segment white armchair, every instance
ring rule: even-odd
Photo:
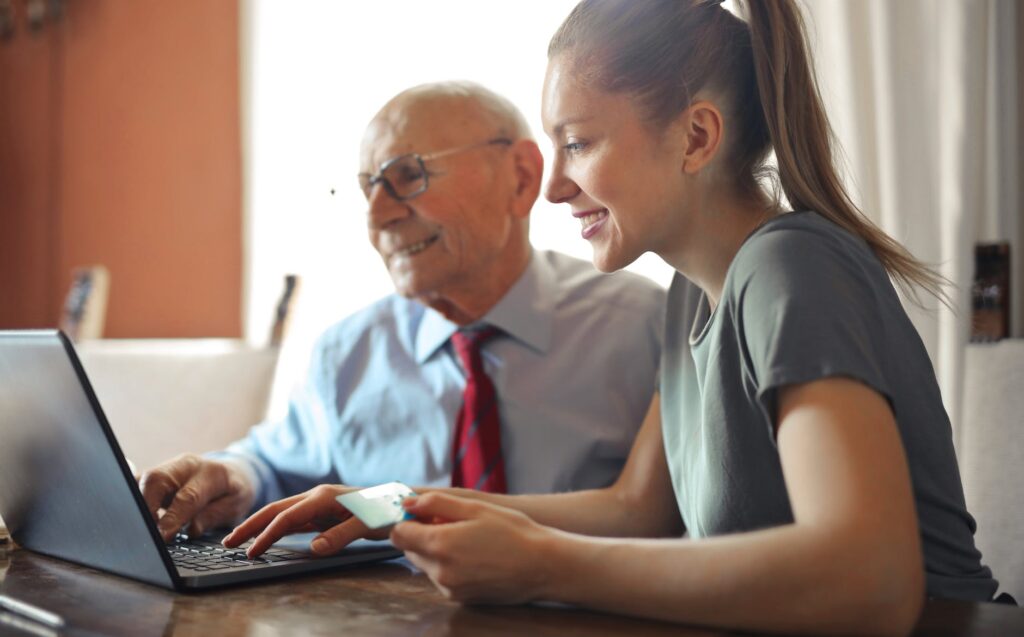
[[[239,341],[216,339],[179,339],[157,340],[87,340],[76,347],[96,394],[126,457],[141,471],[182,452],[202,452],[218,449],[243,436],[249,428],[265,418],[278,352],[277,348],[252,348]]]
[[[1011,594],[1019,601],[1024,601],[1024,339],[967,347],[963,417],[957,436],[959,461],[968,508],[977,520],[976,543],[1000,584],[1000,590]]]

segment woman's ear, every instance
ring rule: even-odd
[[[515,189],[513,193],[514,204],[513,209],[516,216],[522,218],[528,217],[539,195],[543,173],[543,157],[535,141],[528,139],[522,139],[515,142],[510,150],[513,156],[515,175]]]
[[[721,112],[711,101],[697,101],[681,113],[674,125],[679,127],[678,132],[683,142],[682,171],[687,174],[697,174],[714,159],[721,145],[724,129],[724,122]]]

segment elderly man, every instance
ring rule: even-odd
[[[543,160],[520,113],[509,101],[474,83],[442,83],[412,88],[391,99],[369,124],[362,144],[360,184],[368,201],[368,234],[393,279],[397,292],[334,325],[317,342],[305,388],[293,397],[285,420],[256,425],[247,437],[217,454],[180,456],[144,474],[141,491],[158,522],[165,539],[187,524],[190,535],[235,522],[259,506],[327,482],[363,486],[395,480],[417,485],[456,486],[509,493],[566,491],[606,486],[617,478],[654,392],[660,348],[663,293],[655,284],[629,273],[600,275],[589,264],[558,253],[533,250],[528,239],[528,220],[542,180]]]

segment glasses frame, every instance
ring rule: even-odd
[[[493,145],[511,146],[515,141],[505,137],[499,137],[480,142],[442,150],[422,155],[415,153],[408,153],[391,158],[381,164],[376,174],[364,173],[359,173],[360,186],[367,198],[369,198],[374,186],[379,183],[383,185],[386,192],[397,201],[407,201],[422,194],[429,188],[429,175],[424,163],[477,148]],[[411,157],[416,160],[423,175],[423,185],[415,191],[406,195],[399,195],[390,181],[384,175],[385,171],[394,164]]]

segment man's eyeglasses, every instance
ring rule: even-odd
[[[368,200],[376,183],[381,183],[389,195],[399,201],[409,200],[425,192],[429,185],[429,174],[425,168],[425,162],[481,147],[492,145],[510,146],[514,141],[507,138],[495,138],[483,142],[434,152],[426,155],[411,153],[395,157],[384,162],[381,166],[377,174],[361,173],[358,176],[360,187]]]

